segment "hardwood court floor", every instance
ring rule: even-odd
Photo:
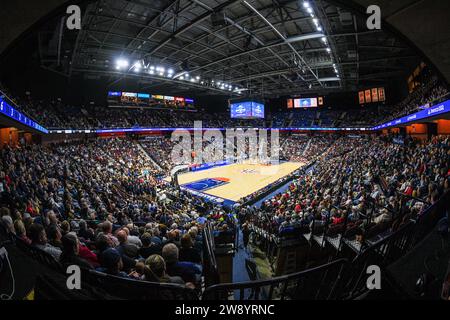
[[[278,165],[265,166],[258,164],[234,164],[217,167],[201,171],[184,173],[179,175],[179,184],[182,185],[210,178],[224,178],[230,181],[228,183],[201,192],[207,194],[234,201],[236,201],[254,192],[259,190],[281,178],[291,173],[304,165],[304,163],[298,162],[286,162]],[[170,177],[165,179],[170,182]]]

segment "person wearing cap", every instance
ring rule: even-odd
[[[109,248],[101,253],[100,258],[100,262],[101,266],[96,269],[97,271],[109,274],[116,276],[125,278],[129,278],[128,274],[122,271],[123,267],[123,262],[120,253],[114,248]]]

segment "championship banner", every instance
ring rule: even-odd
[[[359,102],[360,104],[364,104],[365,102],[365,98],[364,91],[360,91],[359,94]]]
[[[378,90],[379,89],[375,88],[373,89],[372,90],[372,102],[377,102],[379,101]]]
[[[293,99],[288,99],[287,102],[287,108],[289,109],[293,109]]]
[[[379,100],[380,102],[385,101],[385,89],[383,88],[378,88],[378,92]]]
[[[366,103],[370,103],[372,102],[371,95],[371,90],[369,89],[370,90],[366,90],[365,93],[365,101]]]

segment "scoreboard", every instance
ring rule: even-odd
[[[139,106],[140,107],[154,107],[161,108],[159,107],[178,108],[194,108],[195,101],[191,98],[180,97],[159,95],[160,94],[141,93],[108,91],[108,103],[113,106],[118,105],[133,107]]]
[[[316,108],[320,106],[323,106],[324,102],[324,101],[323,97],[309,97],[307,98],[300,98],[288,99],[287,102],[287,108],[290,109],[311,108]]]

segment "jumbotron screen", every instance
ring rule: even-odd
[[[231,103],[230,106],[231,118],[238,119],[249,119],[253,118],[264,119],[265,115],[265,111],[264,104],[253,101],[244,101],[246,102]]]
[[[293,109],[293,108],[297,109],[304,108],[316,108],[323,105],[323,97],[310,97],[308,98],[302,98],[288,99],[287,101],[287,105],[288,109]]]
[[[264,104],[255,102],[253,102],[252,105],[252,117],[262,119],[264,119],[265,115],[265,113]]]
[[[294,108],[313,108],[318,107],[317,98],[307,98],[303,99],[294,99]]]

